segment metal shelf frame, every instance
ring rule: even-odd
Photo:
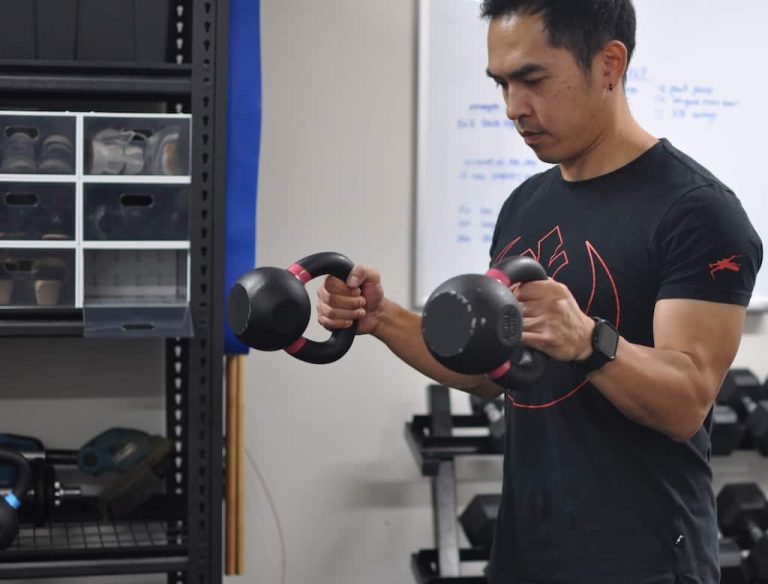
[[[160,105],[168,112],[192,114],[192,169],[190,203],[190,306],[195,337],[187,339],[170,338],[165,341],[166,433],[175,443],[174,465],[167,486],[169,505],[187,510],[179,528],[183,534],[183,545],[158,548],[150,546],[113,550],[10,551],[2,555],[0,579],[92,576],[106,574],[166,574],[169,584],[220,584],[222,580],[222,510],[223,444],[222,411],[224,287],[228,28],[229,0],[171,0],[179,15],[172,29],[178,30],[176,64],[148,66],[114,63],[0,61],[0,90],[3,94],[3,110],[15,107],[80,111],[92,102],[123,104],[109,110],[124,111],[125,103],[145,104],[149,113]],[[1,336],[82,336],[82,311],[5,311]]]
[[[431,485],[434,542],[436,548],[419,550],[411,555],[411,568],[417,584],[481,584],[488,581],[483,576],[462,576],[462,564],[470,562],[487,562],[490,550],[479,548],[460,548],[459,523],[456,513],[457,501],[455,458],[463,456],[500,456],[500,452],[487,433],[489,421],[482,415],[454,415],[451,411],[450,391],[448,386],[433,384],[427,387],[428,415],[417,415],[404,425],[406,441],[423,476],[429,477]],[[455,429],[471,429],[479,431],[480,435],[456,435]]]

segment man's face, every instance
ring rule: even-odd
[[[567,163],[578,158],[587,151],[603,128],[605,113],[601,78],[594,71],[587,75],[568,50],[551,47],[541,16],[521,14],[496,18],[491,21],[488,36],[488,73],[501,87],[506,105],[507,115],[513,121],[526,142],[542,161],[550,163]]]

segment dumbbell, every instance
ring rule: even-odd
[[[721,538],[719,541],[719,558],[721,577],[720,584],[750,584],[749,576],[749,572],[745,565],[745,560],[747,556],[746,552],[740,548],[736,542],[730,538]]]
[[[311,312],[310,300],[305,287],[306,283],[318,276],[330,274],[346,282],[354,263],[344,255],[331,252],[323,252],[303,258],[285,269],[274,267],[263,267],[252,270],[242,275],[231,288],[228,303],[228,321],[236,337],[246,345],[261,351],[271,351],[284,350],[296,358],[309,363],[318,364],[330,363],[342,357],[350,348],[354,339],[357,325],[348,328],[335,330],[327,341],[320,343],[306,339],[303,335],[309,323]]]
[[[436,288],[425,304],[422,321],[422,334],[428,350],[437,361],[455,372],[473,375],[486,374],[500,386],[510,389],[519,389],[539,379],[545,370],[548,359],[544,353],[524,347],[521,342],[523,320],[518,301],[510,288],[512,284],[548,279],[543,267],[530,257],[517,256],[503,260],[483,275],[477,274],[465,274],[451,278]]]
[[[719,553],[721,577],[720,584],[748,584],[747,575],[742,566],[743,557],[741,549],[735,541],[730,538],[724,538],[719,541]]]
[[[506,429],[506,425],[504,411],[504,403],[503,399],[488,400],[475,395],[470,395],[470,405],[473,412],[476,415],[485,417],[488,421],[489,436],[494,447],[499,452],[503,452]]]
[[[743,564],[743,568],[749,582],[768,582],[768,538],[765,533],[768,528],[768,500],[760,487],[755,483],[733,483],[725,486],[717,496],[717,506],[718,524],[723,535],[734,539],[740,548],[751,550]]]
[[[37,438],[3,433],[0,437],[0,448],[6,448],[18,453],[24,457],[30,470],[30,478],[28,488],[19,496],[25,503],[20,513],[20,520],[30,522],[37,526],[42,526],[49,522],[55,510],[60,507],[65,499],[77,498],[81,496],[81,487],[62,485],[57,478],[54,464],[74,464],[75,457],[67,451],[54,451],[46,450],[42,442]],[[5,491],[10,490],[17,480],[17,468],[14,464],[7,465],[0,459],[0,489]]]
[[[733,408],[729,406],[721,404],[715,404],[713,412],[711,438],[712,450],[712,456],[726,456],[732,454],[739,446],[743,440],[745,428],[739,421],[738,416]]]
[[[740,421],[744,424],[746,432],[750,438],[754,447],[764,456],[768,456],[768,402],[763,399],[766,395],[757,377],[749,369],[731,369],[726,375],[717,398],[719,403],[731,406],[736,412]]]
[[[459,520],[470,544],[474,547],[490,548],[493,541],[495,526],[501,502],[501,494],[480,494],[473,498],[460,516]]]

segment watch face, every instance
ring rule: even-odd
[[[608,323],[604,321],[597,324],[598,330],[595,348],[602,354],[611,359],[615,358],[619,336],[616,330]]]

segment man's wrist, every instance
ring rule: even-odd
[[[615,359],[620,337],[619,333],[616,327],[606,320],[598,317],[590,317],[594,322],[590,343],[592,350],[585,358],[576,360],[577,365],[588,373],[598,370],[608,363]]]
[[[579,345],[581,347],[573,361],[583,361],[590,357],[594,351],[593,346],[593,336],[596,323],[593,319],[586,315],[584,317],[581,338]]]
[[[386,343],[388,338],[396,328],[396,322],[398,319],[398,310],[406,310],[396,303],[385,298],[383,298],[379,307],[377,315],[377,323],[375,328],[371,333],[374,337]]]

